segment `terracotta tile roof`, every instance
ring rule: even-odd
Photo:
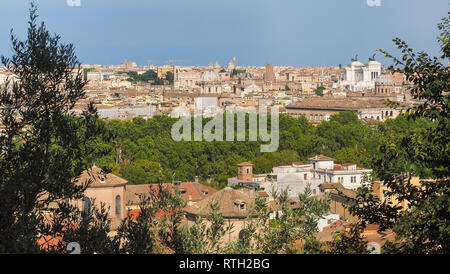
[[[127,180],[126,180],[115,175],[110,173],[106,173],[98,167],[94,166],[93,167],[82,172],[82,174],[75,180],[75,184],[79,185],[84,184],[91,179],[89,187],[97,187],[118,186],[122,186],[127,184]]]
[[[331,193],[337,195],[342,195],[347,197],[348,198],[352,198],[352,199],[356,198],[356,191],[345,188],[342,184],[338,183],[323,183],[319,185],[320,188],[325,189],[329,189],[329,193]]]
[[[319,185],[321,186],[320,187],[324,189],[333,189],[343,187],[340,183],[323,183]]]
[[[242,217],[247,217],[249,214],[253,205],[253,200],[243,193],[237,190],[235,190],[229,187],[227,187],[198,202],[193,205],[186,208],[186,212],[195,215],[206,216],[212,213],[210,206],[210,202],[214,201],[218,204],[219,208],[219,212],[225,217],[237,218]],[[242,210],[240,207],[241,204],[245,204],[245,206]]]
[[[76,224],[74,224],[69,226],[61,228],[61,233],[57,233],[59,234],[53,236],[51,235],[42,235],[37,241],[37,243],[40,249],[48,251],[58,247],[58,245],[64,245],[63,238],[64,234],[68,227],[69,228],[73,229],[77,229],[80,227]]]
[[[309,160],[314,161],[335,161],[335,159],[322,155],[317,155],[314,157],[309,158]]]
[[[395,235],[391,230],[389,230],[382,232],[378,232],[379,225],[375,224],[368,224],[364,230],[361,235],[366,241],[371,242],[377,242],[383,245],[386,240],[393,240]],[[322,232],[317,233],[317,239],[322,242],[333,241],[335,233],[342,231],[350,231],[351,223],[341,220],[339,220],[326,227],[324,227]]]
[[[244,162],[237,165],[238,166],[253,166],[253,164],[249,162]]]
[[[163,189],[169,189],[176,188],[181,191],[180,196],[184,199],[188,201],[198,201],[203,199],[218,191],[211,187],[195,182],[183,182],[176,186],[170,183],[166,183],[162,185]],[[159,189],[157,184],[148,184],[144,185],[127,185],[125,196],[127,204],[140,204],[139,195],[147,195],[150,191],[151,187],[155,192]]]
[[[281,210],[281,206],[280,205],[277,201],[273,200],[272,200],[268,202],[267,206],[273,211],[277,211]],[[292,199],[288,199],[287,204],[288,202],[287,207],[294,209],[298,209],[300,206],[298,202]]]
[[[140,215],[141,211],[141,209],[130,209],[132,210],[127,210],[126,214],[128,218],[133,219],[131,220],[136,220],[139,215]],[[166,215],[171,215],[171,213],[161,210],[155,213],[155,217],[160,218]],[[186,219],[185,218],[183,215],[182,220]],[[185,208],[181,209],[184,210]]]
[[[211,187],[195,182],[184,182],[186,183],[181,183],[179,187],[176,188],[180,189],[184,189],[187,193],[181,194],[181,197],[189,201],[198,201],[210,196],[215,193],[217,192],[217,190]]]
[[[303,109],[330,109],[353,110],[369,108],[387,108],[384,102],[386,100],[383,98],[373,98],[367,99],[363,98],[355,99],[357,98],[349,99],[348,98],[342,99],[336,99],[338,98],[330,99],[325,99],[321,98],[320,100],[307,100],[299,102],[295,104],[289,105],[285,108],[290,109],[300,108]]]
[[[139,204],[140,202],[139,195],[144,195],[149,193],[150,191],[150,187],[147,183],[146,185],[127,185],[125,193],[125,204]]]

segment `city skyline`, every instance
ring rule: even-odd
[[[380,48],[395,52],[392,38],[398,37],[408,41],[413,48],[437,55],[439,46],[436,41],[439,18],[446,15],[447,1],[405,1],[380,1],[381,6],[370,6],[366,0],[338,1],[325,0],[317,1],[246,1],[242,3],[234,0],[222,2],[198,0],[186,1],[173,0],[159,1],[79,0],[80,6],[69,6],[66,0],[36,0],[39,7],[40,20],[44,21],[50,30],[61,35],[64,42],[74,43],[79,60],[83,63],[107,65],[119,64],[126,60],[135,62],[139,65],[146,65],[149,59],[156,65],[165,65],[170,60],[180,60],[175,64],[206,66],[217,61],[224,67],[235,56],[241,66],[263,66],[268,63],[280,66],[294,66],[298,67],[317,66],[347,65],[352,57],[358,54],[360,60],[364,62]],[[2,4],[8,12],[0,20],[0,55],[10,56],[9,32],[11,28],[22,40],[25,36],[27,12],[29,7],[29,0],[12,1],[7,0]],[[390,65],[378,52],[376,58],[384,64]]]

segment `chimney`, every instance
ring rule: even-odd
[[[195,182],[198,183],[198,176],[195,176]]]

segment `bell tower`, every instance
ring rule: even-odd
[[[243,163],[238,164],[238,175],[237,179],[240,181],[253,182],[253,166],[251,163],[247,162],[243,162]]]

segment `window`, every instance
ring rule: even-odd
[[[121,199],[120,195],[117,195],[115,198],[115,210],[116,216],[120,217],[121,215]]]
[[[251,169],[247,168],[246,170],[247,174],[251,173],[248,171]]]
[[[307,174],[305,172],[304,176],[304,180],[307,180]]]
[[[186,190],[184,189],[180,189],[180,194],[186,194]]]
[[[245,210],[246,207],[245,203],[241,203],[239,206],[240,211],[241,210]]]

